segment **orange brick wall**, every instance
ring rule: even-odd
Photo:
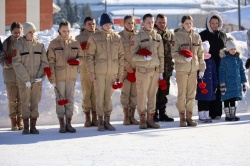
[[[51,29],[53,25],[53,4],[52,6],[53,0],[40,0],[40,30]]]
[[[6,0],[6,25],[9,26],[10,26],[12,22],[17,21],[22,23],[26,22],[26,0]]]

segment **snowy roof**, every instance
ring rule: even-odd
[[[87,3],[92,4],[99,4],[103,1],[101,0],[72,0],[71,3],[75,3],[75,2],[79,4],[81,3],[82,5],[82,3],[87,4]],[[61,0],[61,3],[64,3],[64,0]],[[56,0],[53,0],[54,3],[56,3]]]
[[[187,0],[183,1],[169,0],[159,0],[155,1],[151,0],[118,0],[107,0],[107,5],[110,6],[143,6],[147,5],[154,6],[160,6],[164,5],[171,6],[193,6],[200,7],[200,2],[197,2],[197,0]],[[105,3],[105,0],[103,0],[102,3]]]
[[[53,4],[53,13],[59,12],[61,9],[59,6],[54,3]]]
[[[115,16],[116,15],[126,15],[133,14],[138,16],[140,15],[144,15],[146,13],[151,13],[152,15],[156,15],[160,13],[167,15],[177,15],[194,14],[205,14],[209,13],[200,9],[186,9],[182,8],[178,9],[165,8],[163,9],[142,9],[120,10],[115,10],[110,12],[111,14]]]
[[[238,9],[233,9],[235,10],[231,10],[224,12],[222,12],[220,13],[223,20],[224,24],[229,24],[238,25]],[[245,6],[247,7],[241,7],[241,26],[243,26],[245,28],[250,29],[250,6]]]

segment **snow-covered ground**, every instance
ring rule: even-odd
[[[130,165],[137,166],[163,166],[167,165],[174,166],[199,166],[203,165],[208,166],[250,166],[250,113],[246,114],[240,114],[241,121],[235,122],[225,122],[224,118],[209,124],[201,124],[197,127],[192,127],[182,128],[178,127],[180,121],[161,123],[161,129],[153,129],[141,130],[136,126],[123,126],[120,121],[112,122],[118,131],[112,131],[99,132],[94,128],[84,128],[82,124],[74,125],[78,132],[71,134],[72,133],[58,134],[58,125],[52,126],[39,126],[40,135],[29,135],[25,136],[18,132],[9,131],[9,128],[0,129],[0,166],[24,165],[28,166],[39,165],[51,165],[60,166],[65,165],[102,166],[126,166]]]

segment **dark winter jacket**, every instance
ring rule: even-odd
[[[1,39],[0,40],[0,53],[4,52],[3,51],[3,47]]]
[[[157,26],[156,24],[154,27],[158,34],[160,34],[162,38],[164,47],[164,74],[169,77],[170,76],[172,76],[172,72],[174,68],[174,64],[171,53],[171,47],[173,40],[174,34],[169,30],[168,30],[167,26],[164,30],[160,30]]]
[[[197,87],[196,100],[203,100],[210,101],[215,100],[216,96],[215,95],[215,91],[218,85],[218,79],[216,70],[216,66],[215,61],[211,58],[205,60],[206,64],[206,69],[204,73],[203,80],[204,83],[206,83],[206,85],[205,89],[209,90],[207,94],[202,94],[201,91],[202,89],[198,86],[201,81],[201,79],[198,79],[197,82]]]
[[[206,20],[206,30],[205,30],[200,33],[201,39],[203,41],[209,41],[210,46],[210,50],[209,53],[213,56],[211,56],[215,61],[217,69],[218,69],[220,63],[220,59],[219,54],[220,50],[224,48],[226,44],[227,37],[226,34],[221,31],[223,24],[221,17],[218,15],[213,13],[213,14],[208,15],[207,19]],[[213,32],[210,26],[209,20],[210,22],[211,17],[214,17],[212,16],[217,16],[219,19],[219,26],[217,30],[218,31]]]
[[[236,98],[236,100],[242,100],[242,84],[247,82],[245,74],[245,71],[243,66],[243,62],[241,58],[240,57],[240,52],[237,52],[236,55],[232,55],[224,49],[220,51],[220,55],[221,59],[219,70],[219,83],[222,84],[224,83],[226,87],[226,91],[224,95],[221,95],[221,99],[222,101],[233,98]]]

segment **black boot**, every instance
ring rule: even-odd
[[[166,110],[164,109],[160,110],[159,111],[159,121],[168,122],[173,122],[174,120],[174,119],[167,116],[166,114]]]
[[[225,115],[225,121],[234,121],[234,117],[231,115],[231,111],[230,111],[229,107],[225,107],[224,109]]]
[[[24,128],[22,132],[22,134],[23,134],[25,135],[30,134],[29,127],[29,118],[24,118],[26,119],[23,119]]]
[[[60,123],[59,133],[66,133],[66,127],[64,117],[60,117],[62,118],[59,118],[59,125]]]
[[[154,115],[153,118],[154,123],[155,122],[159,122],[159,116],[158,118],[159,113],[158,115],[158,110],[156,110]]]
[[[239,121],[240,119],[240,118],[236,116],[236,107],[230,107],[230,112],[232,117],[234,117],[234,121]]]
[[[36,128],[36,126],[37,118],[30,118],[30,134],[39,134],[39,132]]]
[[[71,122],[72,118],[70,117],[66,117],[66,131],[71,133],[75,133],[76,131],[76,129],[72,127]]]
[[[159,117],[159,121],[168,122],[173,122],[174,120],[174,119],[169,117],[165,114],[163,114],[161,115],[160,113]]]

